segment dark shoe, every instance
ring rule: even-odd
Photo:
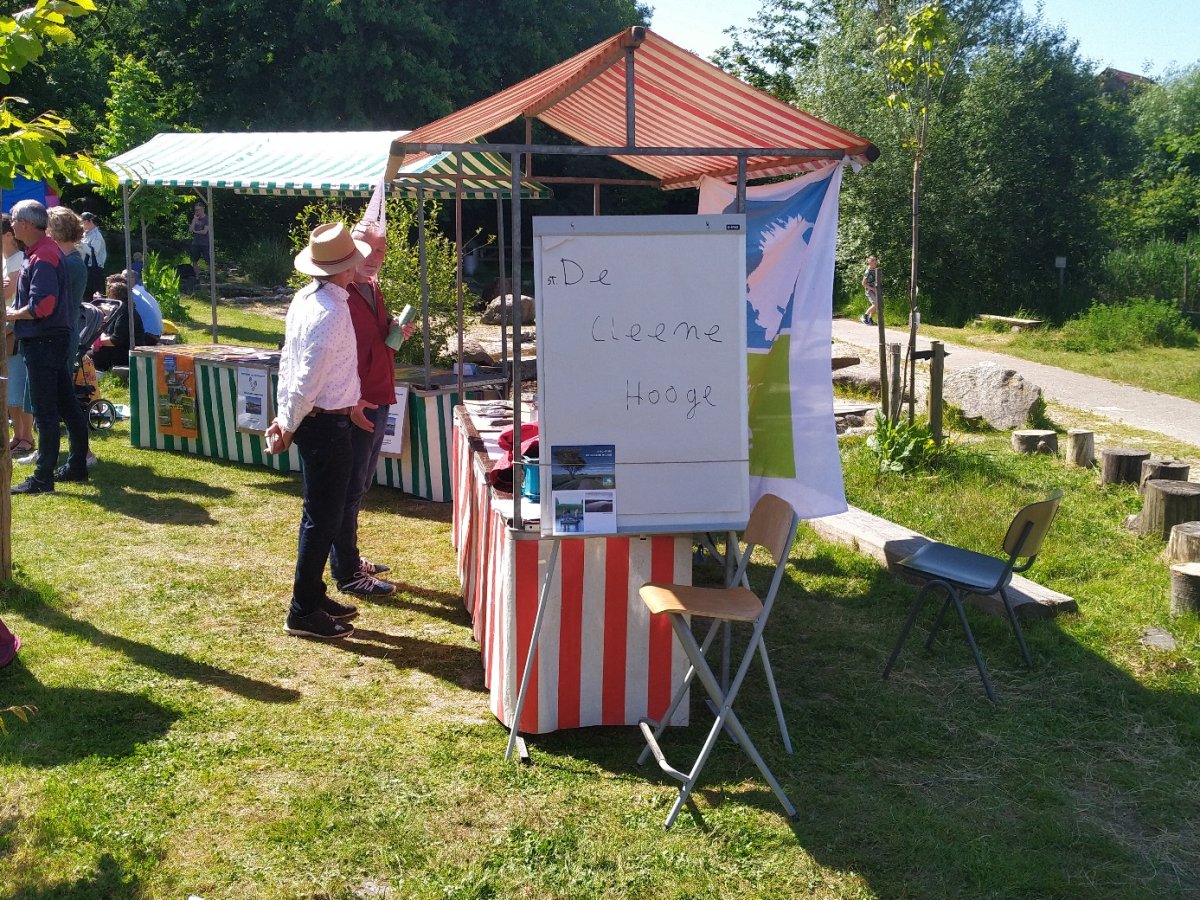
[[[860,321],[864,324],[868,324],[869,325],[871,321],[869,316],[865,313],[860,317]]]
[[[75,472],[69,469],[68,465],[64,465],[55,470],[55,479],[59,482],[87,482],[89,479],[89,474],[85,468],[82,472]]]
[[[341,603],[327,596],[322,599],[319,607],[331,618],[338,621],[348,621],[358,617],[358,610],[354,605]]]
[[[361,571],[350,578],[338,581],[337,586],[338,590],[344,593],[365,597],[385,596],[393,594],[397,588],[393,585],[380,580],[369,574]]]
[[[318,610],[308,615],[300,617],[289,614],[285,622],[285,632],[292,635],[329,640],[346,638],[354,632],[353,626],[335,620],[322,610]]]
[[[374,563],[364,557],[360,557],[360,571],[372,575],[377,575],[391,571],[390,567],[384,564]]]
[[[54,484],[43,482],[31,476],[20,483],[11,487],[10,492],[13,495],[28,494],[37,494],[54,492]]]

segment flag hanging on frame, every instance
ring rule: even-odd
[[[840,187],[844,164],[840,163],[787,182],[748,187],[746,199],[747,235],[747,326],[751,504],[767,492],[788,500],[803,519],[836,514],[847,510],[834,418],[830,359],[834,260]],[[736,187],[707,177],[700,184],[699,214],[735,213]]]

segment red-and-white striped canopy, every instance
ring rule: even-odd
[[[461,143],[474,140],[520,117],[534,117],[583,144],[596,147],[626,147],[626,49],[634,47],[635,134],[639,147],[756,148],[835,150],[866,164],[879,154],[871,142],[851,134],[761,92],[653,32],[639,27],[619,34],[512,87],[398,138],[405,145],[424,143]],[[737,174],[737,156],[614,156],[659,180],[664,188],[694,187],[704,175],[729,179]],[[749,178],[802,172],[834,163],[828,156],[750,156],[746,165]],[[389,165],[393,170],[403,162],[395,153]]]

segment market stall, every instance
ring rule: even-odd
[[[124,191],[126,259],[130,259],[129,199],[146,186],[204,192],[210,213],[210,254],[216,219],[212,205],[213,188],[248,194],[368,198],[379,188],[394,132],[281,132],[273,133],[164,133],[108,162],[119,175]],[[238,372],[261,371],[272,386],[265,403],[272,403],[279,355],[273,348],[240,348],[220,343],[215,276],[210,277],[212,345],[207,347],[137,348],[131,355],[132,441],[135,446],[157,449],[175,449],[293,472],[300,465],[295,451],[278,459],[265,454],[261,435],[266,423],[247,420],[239,427],[234,413],[238,397]],[[399,431],[394,449],[385,450],[376,477],[378,484],[400,488],[421,498],[443,502],[450,500],[449,451],[452,407],[468,392],[486,390],[504,382],[503,372],[484,372],[461,379],[433,367],[427,340],[425,366],[397,370],[397,385],[404,398],[397,406]],[[464,155],[440,152],[405,167],[386,189],[388,194],[432,198],[502,199],[512,188],[507,162],[487,152]],[[164,359],[195,360],[195,428],[162,423],[158,415],[159,405],[186,386],[168,387],[160,375]],[[525,200],[547,195],[545,187],[524,181],[516,189]]]
[[[879,156],[873,144],[763,94],[643,27],[635,27],[474,105],[403,135],[393,142],[389,175],[440,152],[491,151],[508,157],[516,179],[531,177],[535,158],[543,155],[612,156],[648,177],[640,182],[663,190],[699,186],[708,178],[734,182],[732,201],[705,212],[748,214],[718,226],[750,233],[743,273],[749,283],[768,275],[767,291],[753,296],[734,288],[728,308],[745,311],[751,397],[748,426],[754,434],[746,480],[751,502],[762,492],[783,490],[801,516],[824,515],[844,507],[827,369],[837,192],[844,167],[858,168]],[[476,623],[496,716],[511,728],[510,754],[518,731],[532,732],[629,718],[579,715],[578,676],[617,692],[607,679],[654,664],[675,670],[679,647],[648,649],[641,638],[629,640],[629,624],[645,613],[636,589],[651,577],[689,583],[692,535],[707,520],[731,527],[739,491],[722,490],[719,507],[704,508],[708,482],[675,484],[662,494],[665,516],[646,515],[647,522],[677,520],[675,531],[637,537],[617,532],[603,538],[548,537],[547,505],[533,507],[496,494],[481,476],[493,458],[487,451],[486,431],[464,411],[456,424],[454,455],[455,542],[465,602]],[[803,194],[769,210],[776,219],[757,222],[747,212],[747,179],[812,172]],[[511,255],[513,284],[521,284],[523,237],[519,195],[512,202]],[[792,269],[767,260],[768,245],[784,234],[801,238]],[[602,581],[609,604],[605,616],[591,615],[579,626],[578,593],[594,593]],[[525,143],[470,144],[519,118],[527,124]],[[536,293],[542,293],[580,272],[535,271]],[[613,646],[625,647],[626,654],[578,673],[561,658],[603,660]],[[547,397],[543,360],[552,350],[539,318],[539,404]],[[573,140],[573,144],[533,141],[534,118]],[[614,324],[611,333],[593,332],[591,340],[640,340],[637,322],[624,331]],[[824,381],[812,382],[805,367],[824,353]],[[519,436],[528,411],[514,402],[509,424]],[[618,459],[631,432],[612,421]],[[519,368],[522,336],[513,326],[513,353]],[[640,404],[643,396],[636,382],[628,390],[629,404]],[[643,562],[634,563],[634,545],[650,546]],[[647,292],[644,306],[657,308],[661,295]],[[529,466],[514,458],[518,485]],[[579,314],[591,320],[596,306],[584,303]],[[648,478],[640,482],[651,495],[659,486]],[[517,670],[525,674],[514,703]],[[707,462],[696,470],[706,476],[715,470]],[[592,211],[599,215],[599,179]],[[640,702],[652,718],[654,702]],[[665,385],[651,405],[667,397]]]

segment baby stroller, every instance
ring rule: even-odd
[[[88,353],[93,344],[103,331],[105,322],[104,311],[88,301],[81,304],[79,322],[79,348],[76,358],[74,380],[75,396],[85,412],[90,429],[98,431],[111,429],[116,421],[116,410],[113,404],[100,396],[97,372]]]

